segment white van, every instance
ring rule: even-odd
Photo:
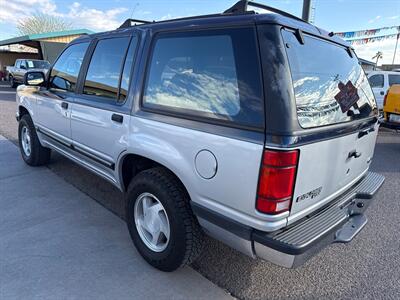
[[[384,96],[391,85],[396,84],[400,84],[400,72],[388,71],[371,71],[367,75],[375,97],[379,109],[383,109],[383,104]]]

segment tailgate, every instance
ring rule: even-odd
[[[300,154],[295,188],[291,210],[291,219],[294,221],[296,214],[303,215],[308,213],[322,206],[335,198],[359,180],[367,171],[372,160],[378,130],[378,126],[374,125],[373,127],[362,130],[362,133],[356,132],[348,135],[306,145],[300,147]]]
[[[366,174],[372,159],[378,130],[377,119],[377,106],[369,83],[352,49],[331,42],[317,37],[305,34],[299,39],[296,32],[285,28],[281,33],[286,43],[286,51],[290,67],[296,108],[297,119],[299,127],[294,134],[306,137],[307,143],[298,147],[300,151],[297,174],[289,220],[290,223],[312,212],[337,197]]]

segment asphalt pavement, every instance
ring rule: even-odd
[[[350,244],[333,244],[298,269],[285,269],[263,261],[251,259],[210,238],[206,242],[206,249],[198,261],[191,267],[222,288],[227,290],[235,296],[244,299],[400,299],[400,147],[400,133],[382,129],[379,134],[371,170],[386,175],[386,182],[376,197],[375,201],[367,211],[368,224]],[[123,207],[122,194],[110,184],[64,158],[58,155],[54,155],[48,169],[123,219]],[[6,99],[9,95],[0,93],[0,133],[16,143],[17,137],[15,114],[15,103]],[[9,91],[9,89],[0,87],[0,91]]]
[[[147,264],[132,245],[125,222],[81,192],[45,167],[37,168],[29,167],[21,160],[18,148],[0,135],[0,299],[161,299],[232,299],[228,294],[192,269],[187,267],[171,274],[158,271]]]

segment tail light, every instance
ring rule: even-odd
[[[299,154],[299,150],[285,151],[265,150],[260,171],[258,190],[256,205],[257,210],[263,213],[270,214],[276,214],[290,210],[294,188]]]

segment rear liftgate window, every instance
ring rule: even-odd
[[[262,94],[257,46],[253,29],[242,28],[238,29],[210,30],[204,31],[160,34],[156,37],[144,92],[143,107],[174,113],[203,118],[215,119],[219,121],[252,127],[262,128],[264,124]]]
[[[286,50],[288,55],[292,76],[297,108],[297,114],[300,125],[304,128],[309,128],[347,122],[372,116],[376,107],[375,99],[367,79],[354,53],[347,49],[336,44],[303,34],[304,44],[300,44],[293,31],[282,30],[283,37],[287,45]]]

